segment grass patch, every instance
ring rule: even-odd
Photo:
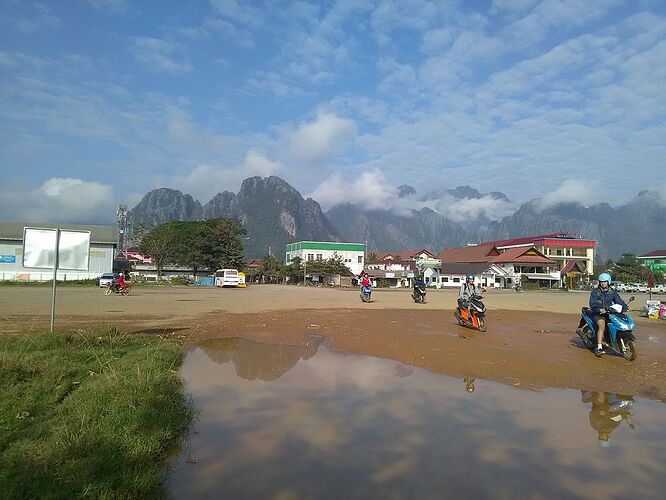
[[[184,398],[182,382],[177,372],[182,356],[179,345],[172,341],[154,337],[130,336],[113,331],[100,334],[78,333],[0,336],[0,490],[3,498],[70,498],[74,497],[129,498],[163,497],[167,471],[164,462],[188,431],[194,415],[193,406]]]
[[[18,286],[23,287],[27,286],[32,287],[52,287],[53,283],[53,279],[45,281],[29,281],[7,280],[0,280],[0,286],[5,287]],[[93,287],[98,286],[98,279],[88,279],[86,280],[57,280],[56,283],[57,287]]]

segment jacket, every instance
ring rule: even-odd
[[[471,298],[476,295],[480,295],[476,286],[477,285],[467,285],[467,283],[463,283],[460,290],[459,298],[464,301],[470,301]]]
[[[600,314],[600,309],[609,309],[611,305],[616,304],[622,305],[624,309],[628,309],[627,305],[613,288],[609,287],[605,293],[599,286],[598,288],[593,289],[590,295],[589,306],[594,314]]]

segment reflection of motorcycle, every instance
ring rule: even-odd
[[[487,326],[485,316],[486,309],[482,301],[483,296],[475,295],[470,300],[469,308],[459,300],[458,307],[454,314],[459,324],[482,332],[486,332]]]
[[[607,313],[606,326],[604,334],[604,341],[603,345],[630,361],[636,360],[637,355],[637,349],[635,343],[636,339],[633,333],[634,323],[630,316],[622,312],[622,306],[615,303]],[[597,325],[593,318],[592,310],[588,307],[584,307],[578,329],[576,331],[586,347],[592,351],[596,346],[596,341]],[[634,301],[634,297],[631,297],[628,302]]]
[[[425,299],[426,293],[425,284],[420,283],[416,283],[413,288],[412,297],[415,303],[425,303]]]
[[[117,283],[113,282],[108,286],[104,292],[105,295],[111,295],[112,293],[124,295],[129,295],[131,291],[131,288],[128,284],[123,287],[119,287],[121,286]]]
[[[632,431],[635,427],[629,420],[634,403],[632,396],[628,396],[599,392],[581,391],[581,399],[583,403],[592,403],[589,415],[590,426],[598,433],[598,445],[603,448],[610,447],[610,434],[625,420]]]
[[[365,302],[370,302],[371,300],[371,294],[372,290],[371,286],[361,286],[360,296],[362,301]]]

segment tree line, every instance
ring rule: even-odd
[[[212,218],[207,220],[197,221],[176,221],[166,223],[144,232],[138,236],[140,251],[153,259],[159,277],[166,265],[176,265],[191,269],[195,277],[198,271],[206,270],[212,272],[218,269],[231,268],[242,270],[245,264],[244,250],[242,240],[246,232],[239,220],[223,218]]]
[[[645,282],[649,284],[650,269],[646,266],[633,254],[629,253],[625,253],[615,262],[609,259],[603,267],[603,270],[609,271],[614,281],[619,281],[625,283]],[[653,284],[666,283],[666,277],[665,273],[659,270],[653,270]]]
[[[326,260],[318,260],[304,261],[298,257],[294,258],[289,264],[285,264],[282,260],[272,256],[265,256],[261,261],[261,265],[257,268],[248,272],[248,275],[263,282],[283,282],[288,278],[292,281],[297,282],[303,280],[304,282],[306,276],[316,275],[321,276],[344,275],[350,272],[349,268],[344,264],[342,257],[336,256]]]

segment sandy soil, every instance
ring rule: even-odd
[[[429,290],[426,304],[414,304],[407,290],[375,290],[371,304],[361,303],[357,290],[262,285],[245,289],[171,288],[135,288],[131,296],[104,296],[101,290],[86,288],[62,288],[58,296],[57,325],[59,329],[115,327],[134,332],[184,335],[192,342],[202,338],[239,337],[298,345],[305,343],[310,335],[322,335],[335,350],[388,358],[446,374],[491,379],[525,388],[562,387],[633,394],[666,401],[666,321],[649,320],[634,313],[639,354],[637,361],[629,362],[611,354],[600,360],[582,348],[575,333],[580,309],[587,301],[587,293],[489,291],[484,299],[488,309],[488,332],[484,334],[457,326],[452,314],[457,295],[455,291]],[[48,327],[50,308],[50,288],[7,287],[0,289],[0,332],[41,331]],[[639,310],[647,296],[639,294],[633,308]]]

